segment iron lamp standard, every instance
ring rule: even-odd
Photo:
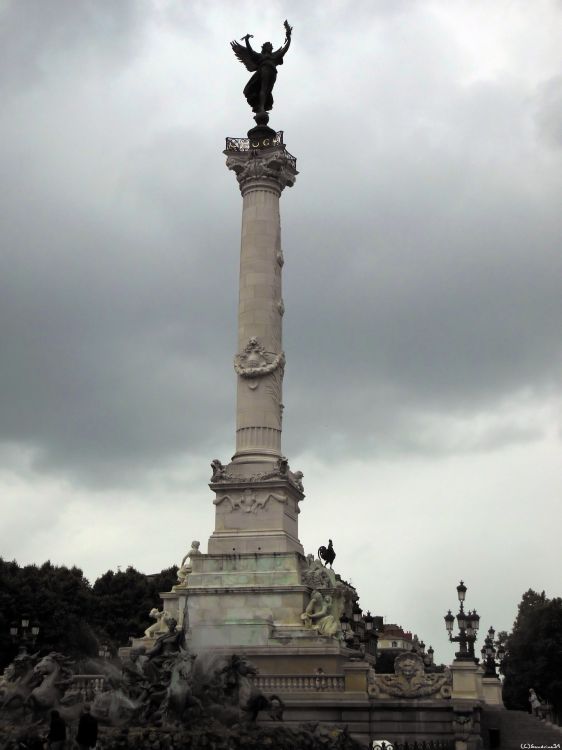
[[[364,617],[365,638],[366,652],[370,654],[376,658],[377,652],[378,636],[375,627],[375,619],[371,614],[369,610]]]
[[[36,621],[31,622],[29,614],[23,614],[19,625],[15,620],[10,626],[10,634],[13,644],[19,644],[19,653],[23,655],[27,653],[27,649],[28,645],[33,646],[36,641],[40,631],[39,623]]]
[[[494,642],[495,630],[491,625],[484,641],[484,645],[481,651],[482,660],[485,670],[484,677],[496,678],[499,679],[499,676],[496,671],[497,667],[501,670],[502,663],[506,654],[504,644],[499,640]]]
[[[363,656],[367,653],[376,658],[377,650],[378,636],[376,632],[376,618],[371,615],[369,610],[365,616],[356,601],[353,607],[351,618],[344,613],[340,619],[340,626],[344,641],[348,648],[360,651]]]
[[[450,609],[444,618],[450,642],[455,642],[459,643],[459,651],[454,655],[458,660],[467,661],[476,661],[474,649],[474,645],[479,627],[480,616],[476,612],[476,610],[464,612],[464,604],[467,588],[462,580],[457,588],[457,593],[460,606],[459,612],[456,617],[459,633],[455,636],[452,635],[455,618]]]

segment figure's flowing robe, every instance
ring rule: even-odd
[[[278,60],[274,58],[266,57],[260,60],[259,67],[249,80],[243,91],[245,97],[254,112],[260,111],[260,94],[264,88],[266,92],[264,103],[264,111],[270,111],[273,107],[273,102],[272,91],[276,80],[277,74],[276,66],[283,63],[282,58]]]

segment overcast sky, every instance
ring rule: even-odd
[[[284,452],[306,478],[299,533],[307,553],[334,539],[337,571],[357,586],[363,607],[417,632],[448,662],[452,657],[441,617],[455,605],[458,579],[468,583],[467,603],[480,611],[483,627],[510,628],[522,593],[530,587],[560,596],[562,288],[562,72],[560,66],[561,2],[554,0],[321,0],[304,2],[202,2],[176,0],[0,0],[0,488],[3,513],[0,554],[21,564],[46,561],[80,566],[91,581],[108,568],[132,566],[149,573],[178,562],[195,538],[205,546],[214,524],[209,462],[216,456],[227,462],[234,451],[235,352],[241,200],[234,176],[224,167],[224,137],[242,136],[253,123],[242,90],[250,75],[233,56],[228,41],[253,32],[255,44],[284,42],[283,19],[294,25],[293,42],[276,82],[271,126],[282,130],[301,174],[282,197],[286,355]]]

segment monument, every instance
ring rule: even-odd
[[[426,671],[422,655],[410,652],[395,659],[395,675],[376,675],[376,637],[370,638],[374,617],[362,615],[356,590],[332,569],[336,556],[332,541],[318,550],[318,558],[304,552],[298,533],[299,508],[305,497],[302,471],[292,469],[282,447],[284,354],[282,277],[285,260],[281,240],[280,200],[284,190],[294,186],[298,175],[296,158],[287,151],[283,133],[268,126],[278,68],[291,45],[292,29],[285,20],[286,41],[276,52],[268,41],[257,53],[250,44],[250,33],[231,44],[236,57],[253,73],[243,92],[254,113],[255,124],[244,137],[226,138],[226,168],[234,173],[242,199],[238,320],[238,336],[233,365],[236,379],[236,449],[230,461],[213,458],[211,479],[215,521],[205,554],[196,539],[182,559],[175,587],[162,595],[163,609],[185,634],[186,643],[193,653],[238,654],[259,668],[254,680],[256,687],[284,694],[287,721],[322,720],[346,726],[364,743],[377,736],[403,740],[420,739],[457,744],[457,750],[478,744],[479,722],[476,665],[470,669],[473,687],[460,692],[459,669],[431,674]],[[150,647],[151,637],[136,639],[132,645]]]
[[[284,190],[294,185],[298,174],[296,160],[288,151],[281,133],[268,127],[269,111],[273,105],[272,91],[279,66],[290,45],[292,29],[285,20],[286,42],[275,52],[270,42],[263,44],[261,54],[251,47],[249,33],[244,38],[245,46],[232,41],[234,53],[253,74],[243,92],[253,110],[256,124],[244,138],[226,138],[226,167],[234,173],[242,199],[238,320],[238,341],[233,363],[237,386],[235,451],[230,462],[213,459],[210,487],[214,494],[215,523],[206,554],[201,554],[196,540],[182,562],[176,587],[163,595],[164,608],[184,627],[190,647],[197,652],[207,649],[241,650],[258,665],[277,672],[289,669],[291,653],[296,660],[292,667],[310,671],[320,666],[340,672],[347,648],[341,636],[340,619],[345,612],[350,616],[357,595],[354,588],[342,581],[312,556],[306,557],[298,533],[299,507],[304,498],[303,472],[292,470],[282,450],[283,382],[285,363],[282,332],[283,317],[282,274],[285,261],[281,241],[280,199]],[[307,654],[306,664],[302,661],[303,648]]]
[[[166,747],[173,747],[175,727],[191,727],[189,741],[202,734],[206,747],[225,747],[229,738],[239,741],[243,716],[252,725],[260,712],[268,711],[276,732],[275,747],[351,747],[348,733],[366,745],[383,736],[395,742],[423,741],[432,750],[477,750],[480,746],[481,707],[501,705],[499,679],[485,675],[471,654],[459,654],[450,669],[436,669],[415,649],[405,650],[394,659],[394,674],[376,674],[375,618],[361,614],[356,590],[333,570],[336,554],[332,540],[318,549],[318,558],[305,553],[298,534],[298,517],[304,496],[303,471],[292,470],[282,450],[283,378],[286,361],[282,341],[283,314],[282,273],[285,261],[281,243],[280,199],[284,190],[296,184],[296,159],[287,150],[282,132],[268,127],[277,72],[290,46],[292,29],[285,20],[286,41],[276,52],[269,41],[256,53],[246,33],[244,46],[232,41],[233,52],[253,74],[243,91],[257,122],[244,138],[226,138],[226,167],[234,173],[242,198],[238,324],[238,340],[233,362],[237,386],[235,451],[229,463],[213,458],[211,479],[215,521],[205,554],[196,539],[182,557],[176,585],[162,596],[163,606],[148,613],[155,622],[122,653],[121,674],[113,668],[102,674],[73,674],[66,657],[56,652],[16,658],[0,684],[0,713],[29,707],[45,712],[56,707],[69,719],[76,719],[86,699],[93,699],[99,717],[108,723],[169,729]],[[340,726],[326,735],[309,728],[296,733],[279,726],[282,719],[294,726],[316,721]],[[134,747],[155,747],[150,731],[145,740],[137,732]],[[223,658],[220,667],[211,669],[215,657]]]

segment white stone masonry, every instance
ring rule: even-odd
[[[243,199],[241,243],[238,327],[238,352],[235,358],[235,369],[237,374],[236,451],[232,461],[243,464],[270,463],[281,456],[282,400],[282,387],[285,359],[282,347],[282,320],[284,309],[282,294],[282,278],[283,256],[281,245],[279,198],[284,188],[293,184],[297,173],[292,159],[281,145],[271,149],[240,152],[227,152],[227,167],[236,173]]]

